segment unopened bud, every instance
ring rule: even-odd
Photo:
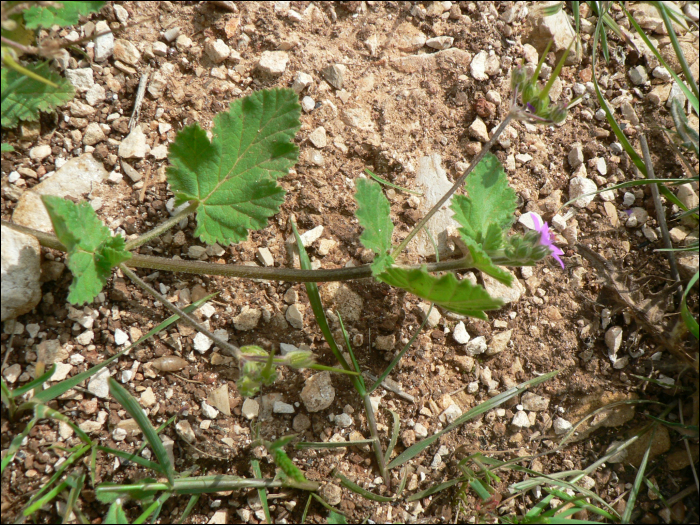
[[[305,368],[312,366],[315,362],[314,356],[312,352],[303,351],[294,351],[286,354],[285,358],[287,359],[289,366],[296,369]]]

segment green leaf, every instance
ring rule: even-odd
[[[131,254],[124,249],[125,242],[122,236],[112,237],[108,228],[102,223],[89,203],[83,201],[79,204],[54,196],[44,195],[42,200],[48,212],[57,236],[66,247],[68,252],[67,265],[73,275],[68,301],[73,304],[81,304],[92,301],[101,291],[111,273],[111,268],[131,258]]]
[[[327,521],[328,524],[339,525],[343,525],[348,523],[345,516],[334,511],[330,511]]]
[[[14,152],[15,150],[13,146],[11,144],[7,143],[1,143],[1,149],[0,151],[4,153],[5,152]]]
[[[23,66],[28,70],[54,83],[56,87],[26,76],[14,69],[3,67],[1,73],[2,103],[1,108],[2,116],[0,122],[3,128],[14,128],[20,120],[25,121],[38,121],[40,112],[48,112],[74,98],[74,90],[71,84],[64,78],[50,70],[47,63],[36,65],[28,64]]]
[[[500,299],[491,297],[484,288],[478,285],[474,285],[468,280],[458,281],[453,273],[448,273],[439,278],[429,274],[425,267],[418,269],[408,269],[391,267],[376,278],[390,285],[402,288],[413,294],[442,306],[451,311],[485,320],[487,319],[484,310],[492,310],[500,308],[504,302]]]
[[[473,172],[466,180],[465,187],[469,197],[458,195],[453,198],[451,208],[454,212],[454,218],[463,227],[459,229],[463,236],[474,239],[477,243],[482,244],[488,239],[493,242],[494,231],[490,225],[496,225],[501,231],[509,229],[513,222],[513,215],[516,208],[516,194],[508,185],[508,181],[500,163],[494,155],[489,153],[484,158],[476,167]],[[484,246],[487,251],[491,249]]]
[[[496,266],[481,245],[477,244],[473,239],[465,237],[463,239],[469,250],[472,258],[472,265],[483,272],[488,274],[507,286],[511,286],[513,279],[512,274],[503,268]]]
[[[52,2],[56,5],[42,6],[35,5],[24,11],[23,15],[28,29],[35,29],[40,27],[49,28],[55,24],[63,27],[77,24],[79,20],[79,16],[99,11],[106,2],[100,1],[67,1],[65,2]]]
[[[275,181],[286,174],[298,159],[298,147],[291,142],[300,126],[299,119],[300,109],[295,92],[289,89],[274,89],[258,92],[231,103],[229,111],[220,113],[213,119],[213,141],[209,141],[204,130],[197,124],[184,128],[170,146],[169,157],[171,165],[167,170],[168,178],[178,204],[187,201],[198,202],[196,235],[209,244],[217,242],[227,245],[245,240],[249,229],[257,230],[266,227],[267,218],[277,213],[286,193]]]
[[[358,205],[356,216],[364,230],[360,237],[362,244],[367,248],[372,250],[377,256],[372,265],[372,271],[375,276],[381,273],[393,264],[393,259],[385,254],[391,247],[391,239],[394,227],[390,217],[390,206],[379,185],[368,179],[359,179],[356,184],[357,190],[355,195]]]

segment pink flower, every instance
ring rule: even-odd
[[[540,240],[540,244],[549,248],[551,252],[552,257],[556,259],[564,270],[564,264],[560,257],[564,252],[553,243],[547,222],[542,223],[536,215],[532,214],[532,218],[534,223],[535,229],[541,235]]]

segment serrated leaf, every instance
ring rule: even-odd
[[[79,204],[54,196],[44,195],[42,200],[48,212],[58,239],[67,247],[67,265],[74,276],[69,290],[68,301],[73,304],[89,303],[98,295],[106,283],[113,267],[131,258],[131,253],[125,250],[125,239],[120,236],[112,237],[108,228],[102,223],[89,203],[83,201]]]
[[[408,269],[391,267],[376,278],[392,286],[399,287],[424,299],[435,303],[451,311],[485,320],[487,319],[483,311],[498,309],[504,304],[500,298],[492,298],[483,287],[473,284],[467,280],[458,281],[453,273],[448,273],[438,278],[428,273],[425,267],[418,269]]]
[[[463,239],[469,250],[472,258],[472,266],[488,274],[507,286],[511,286],[513,279],[513,277],[511,273],[500,267],[495,265],[485,250],[471,238],[465,237]]]
[[[508,185],[508,181],[500,163],[494,155],[489,153],[484,158],[476,167],[471,175],[467,178],[465,186],[468,196],[456,195],[453,199],[451,207],[454,213],[453,218],[463,227],[458,230],[465,236],[473,239],[481,245],[493,232],[489,232],[489,224],[495,224],[501,231],[509,229],[513,222],[513,215],[516,208],[516,194]]]
[[[359,179],[356,184],[357,190],[355,196],[358,206],[356,216],[360,224],[364,229],[360,237],[363,246],[373,251],[376,256],[371,266],[373,275],[377,276],[393,264],[393,258],[386,254],[391,247],[391,239],[394,227],[390,217],[390,206],[379,185],[367,179]]]
[[[43,63],[38,65],[22,65],[27,69],[58,85],[54,87],[24,75],[11,68],[3,67],[1,74],[2,102],[1,109],[2,114],[1,121],[2,128],[11,128],[16,126],[20,120],[25,121],[38,121],[40,112],[48,112],[70,100],[74,97],[74,90],[71,84],[64,78],[49,69],[48,64]]]
[[[49,5],[45,6],[35,5],[24,11],[23,15],[28,29],[35,29],[40,27],[49,28],[55,24],[63,27],[77,24],[80,16],[99,11],[105,3],[104,1],[66,1],[64,2],[52,2],[53,5]]]
[[[267,218],[277,213],[286,193],[275,181],[279,178],[285,176],[298,159],[298,148],[292,141],[300,126],[299,120],[300,110],[296,93],[289,89],[274,89],[257,92],[231,103],[229,111],[220,113],[213,119],[213,141],[209,141],[204,130],[195,124],[182,130],[170,146],[169,157],[171,165],[166,172],[177,203],[192,201],[198,202],[196,235],[209,244],[217,243],[228,244],[245,240],[249,229],[263,229],[267,223]]]

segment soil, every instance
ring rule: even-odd
[[[140,60],[137,70],[174,62],[177,72],[160,99],[145,96],[139,118],[151,146],[171,141],[179,129],[194,122],[210,130],[213,117],[237,97],[265,88],[290,86],[297,71],[311,74],[315,82],[300,95],[313,97],[317,108],[301,116],[300,163],[279,183],[287,192],[286,202],[265,229],[251,233],[248,240],[209,257],[209,262],[255,264],[258,248],[269,247],[277,266],[289,265],[285,243],[292,214],[303,232],[323,224],[323,237],[337,242],[327,255],[320,254],[318,240],[308,254],[325,269],[365,263],[352,184],[366,168],[400,186],[412,189],[419,157],[437,152],[452,181],[458,175],[455,164],[469,162],[479,145],[466,131],[480,112],[490,130],[509,112],[510,65],[522,58],[528,30],[525,19],[506,24],[500,17],[511,2],[457,2],[461,16],[412,17],[412,2],[290,2],[304,20],[295,24],[270,2],[124,2],[130,24],[118,24],[111,3],[81,22],[108,20],[119,37],[144,50],[175,25],[194,42],[192,48]],[[616,426],[597,428],[560,449],[551,422],[560,416],[574,423],[587,412],[615,400],[638,398],[666,403],[683,400],[685,422],[698,413],[687,396],[697,390],[697,374],[663,346],[679,317],[669,305],[664,323],[653,328],[625,305],[596,266],[574,250],[582,242],[637,286],[638,299],[667,290],[670,272],[666,257],[637,230],[614,225],[599,198],[572,219],[578,229],[556,239],[565,251],[564,270],[551,258],[536,266],[532,276],[515,271],[526,288],[521,298],[483,320],[465,319],[468,334],[487,338],[512,329],[507,348],[494,356],[478,355],[474,370],[463,371],[455,358],[465,354],[451,335],[458,318],[444,311],[438,325],[423,331],[391,377],[416,399],[414,403],[381,389],[382,406],[400,414],[402,434],[394,454],[402,452],[416,437],[409,432],[417,422],[433,433],[446,425],[439,415],[454,401],[464,413],[490,397],[482,384],[474,394],[468,387],[488,367],[501,389],[557,369],[560,374],[532,390],[550,400],[548,409],[535,415],[528,429],[510,425],[521,401],[516,398],[450,432],[409,463],[409,494],[460,475],[458,459],[476,451],[501,460],[552,452],[521,463],[545,474],[585,468],[605,452],[610,443],[629,434],[657,408],[638,408]],[[234,385],[239,371],[213,348],[204,354],[193,350],[194,330],[173,326],[111,367],[117,379],[137,361],[144,364],[164,355],[182,355],[189,365],[175,375],[141,368],[125,386],[137,399],[150,387],[158,401],[148,412],[154,426],[175,415],[190,422],[197,439],[191,446],[170,427],[163,432],[175,441],[176,470],[252,477],[250,458],[260,457],[264,476],[274,476],[272,457],[252,443],[251,422],[241,414],[243,400]],[[139,271],[174,300],[219,291],[209,329],[226,329],[233,344],[279,349],[279,343],[310,346],[322,364],[336,365],[313,317],[303,284]],[[519,197],[519,214],[536,210],[549,222],[567,195],[572,173],[566,157],[575,142],[583,142],[586,161],[601,156],[618,183],[637,177],[627,157],[610,153],[615,138],[606,122],[585,118],[596,111],[595,97],[573,109],[563,126],[529,128],[518,122],[509,147],[497,145],[493,151],[505,165],[510,154],[529,154],[533,158],[506,172]],[[89,306],[98,312],[92,344],[82,345],[74,339],[85,330],[70,318],[68,270],[43,283],[44,299],[34,311],[17,319],[22,325],[39,324],[46,340],[54,339],[86,360],[71,371],[78,374],[117,352],[114,330],[145,334],[170,314],[116,271],[102,301]],[[361,368],[378,375],[423,321],[419,298],[368,279],[345,284],[362,299],[361,316],[346,323]],[[278,380],[262,392],[259,434],[268,441],[294,432],[304,422],[290,415],[271,413],[272,400],[283,399],[311,421],[299,434],[305,441],[324,441],[356,431],[369,438],[362,402],[348,380],[334,374],[335,400],[327,410],[307,414],[299,394],[313,371],[282,369]],[[105,188],[98,214],[108,225],[135,236],[169,217],[165,204],[172,196],[164,177],[166,162],[149,158],[131,164],[145,176],[143,185],[125,179]],[[46,483],[57,461],[78,438],[61,438],[55,421],[41,420],[2,477],[2,521],[17,521],[28,497]],[[21,167],[34,169],[19,192],[34,187],[60,156],[69,158],[86,150],[65,151],[65,138],[75,129],[66,107],[42,118],[40,137],[30,142],[11,129],[3,138],[17,149],[2,156],[2,218],[10,221],[19,191],[8,183],[8,174]],[[454,36],[453,47],[475,54],[486,49],[502,59],[500,70],[485,81],[476,81],[462,64],[446,63],[405,73],[393,60],[406,55],[391,44],[407,23],[429,36]],[[344,488],[337,506],[349,520],[444,522],[457,520],[457,486],[414,503],[373,503]],[[399,473],[391,472],[393,488],[383,485],[372,452],[352,447],[331,453],[286,449],[310,481],[330,482],[336,469],[373,493],[393,495]],[[97,108],[98,123],[119,112],[108,138],[92,151],[108,171],[119,168],[117,149],[133,107],[140,74],[123,74],[110,60],[92,68],[109,96]],[[132,452],[141,444],[142,435],[115,442],[112,430],[128,416],[120,405],[78,390],[50,404],[79,424],[106,410],[109,419],[93,437],[106,446]],[[635,95],[634,108],[647,128],[656,174],[685,176],[685,168],[655,124],[673,128],[668,111]],[[253,491],[202,495],[186,522],[207,523],[218,510],[227,510],[229,521],[261,522]],[[668,457],[685,449],[682,436],[670,430],[649,468],[649,477],[667,499],[693,484],[688,465],[675,470]],[[605,464],[593,476],[596,493],[620,511],[637,471],[630,463]],[[2,337],[3,368],[19,362],[24,372],[35,365],[40,340],[6,325]],[[190,222],[141,248],[139,253],[186,258],[190,246],[202,246]],[[611,324],[623,327],[625,338],[619,356],[644,352],[619,370],[611,365],[601,325],[601,310],[611,309]],[[274,522],[299,522],[309,494],[286,489],[270,497]],[[98,452],[96,482],[128,483],[149,474]],[[209,76],[214,65],[202,51],[206,39],[221,39],[242,56],[224,63],[231,71],[226,81]],[[409,232],[417,217],[406,193],[388,189],[397,243]],[[505,469],[495,489],[503,495],[502,513],[523,514],[537,502],[532,492],[511,499],[506,488],[524,475]],[[213,389],[228,383],[232,414],[203,425],[201,402]],[[290,61],[281,77],[266,77],[255,68],[262,51],[288,48]],[[248,331],[235,330],[232,319],[245,306],[269,311],[271,319]],[[652,491],[641,490],[635,518],[658,522],[664,506]],[[108,509],[89,488],[82,492],[76,504],[90,521],[98,524]],[[489,519],[489,512],[467,486],[459,521]],[[562,69],[564,90],[590,79],[590,57]],[[305,318],[303,330],[293,329],[284,319],[289,289],[295,290]],[[311,162],[308,135],[322,125],[328,136],[321,167]],[[10,421],[2,407],[2,454],[30,418]],[[606,74],[622,73],[610,87],[609,99],[627,88],[626,69],[638,63],[611,62]],[[346,65],[342,92],[323,81],[320,70],[337,62]],[[183,512],[189,498],[175,495],[165,503],[160,521],[174,520]],[[361,108],[370,119],[365,129],[348,126],[340,117],[347,108]],[[692,493],[673,508],[688,522],[697,522],[697,504]],[[26,153],[36,144],[51,144],[53,154],[37,164]],[[697,356],[697,342],[687,335],[674,341],[677,352]],[[48,524],[60,520],[55,504],[34,514],[33,521]],[[392,420],[388,410],[377,413],[384,447],[388,444]],[[636,204],[656,217],[649,188],[643,186]],[[665,389],[641,379],[661,374],[673,378],[677,388]],[[324,523],[329,511],[312,502],[307,520]],[[339,429],[328,416],[346,412],[354,418],[352,426]],[[372,346],[378,336],[394,336],[395,346],[386,352]],[[495,90],[504,102],[491,106],[475,102]],[[444,445],[450,451],[434,469],[434,454]],[[44,249],[45,261],[63,261],[63,254]],[[375,34],[380,44],[373,53],[364,42]],[[688,304],[697,318],[697,292],[692,292]],[[140,508],[129,502],[126,514],[134,520]],[[172,131],[158,134],[158,123],[172,124]],[[409,249],[407,262],[425,262]],[[248,34],[249,44],[238,47],[242,34]],[[640,152],[638,136],[630,134],[633,145]],[[690,440],[697,461],[697,436]],[[611,47],[625,48],[612,36]],[[184,245],[175,235],[184,231]]]

